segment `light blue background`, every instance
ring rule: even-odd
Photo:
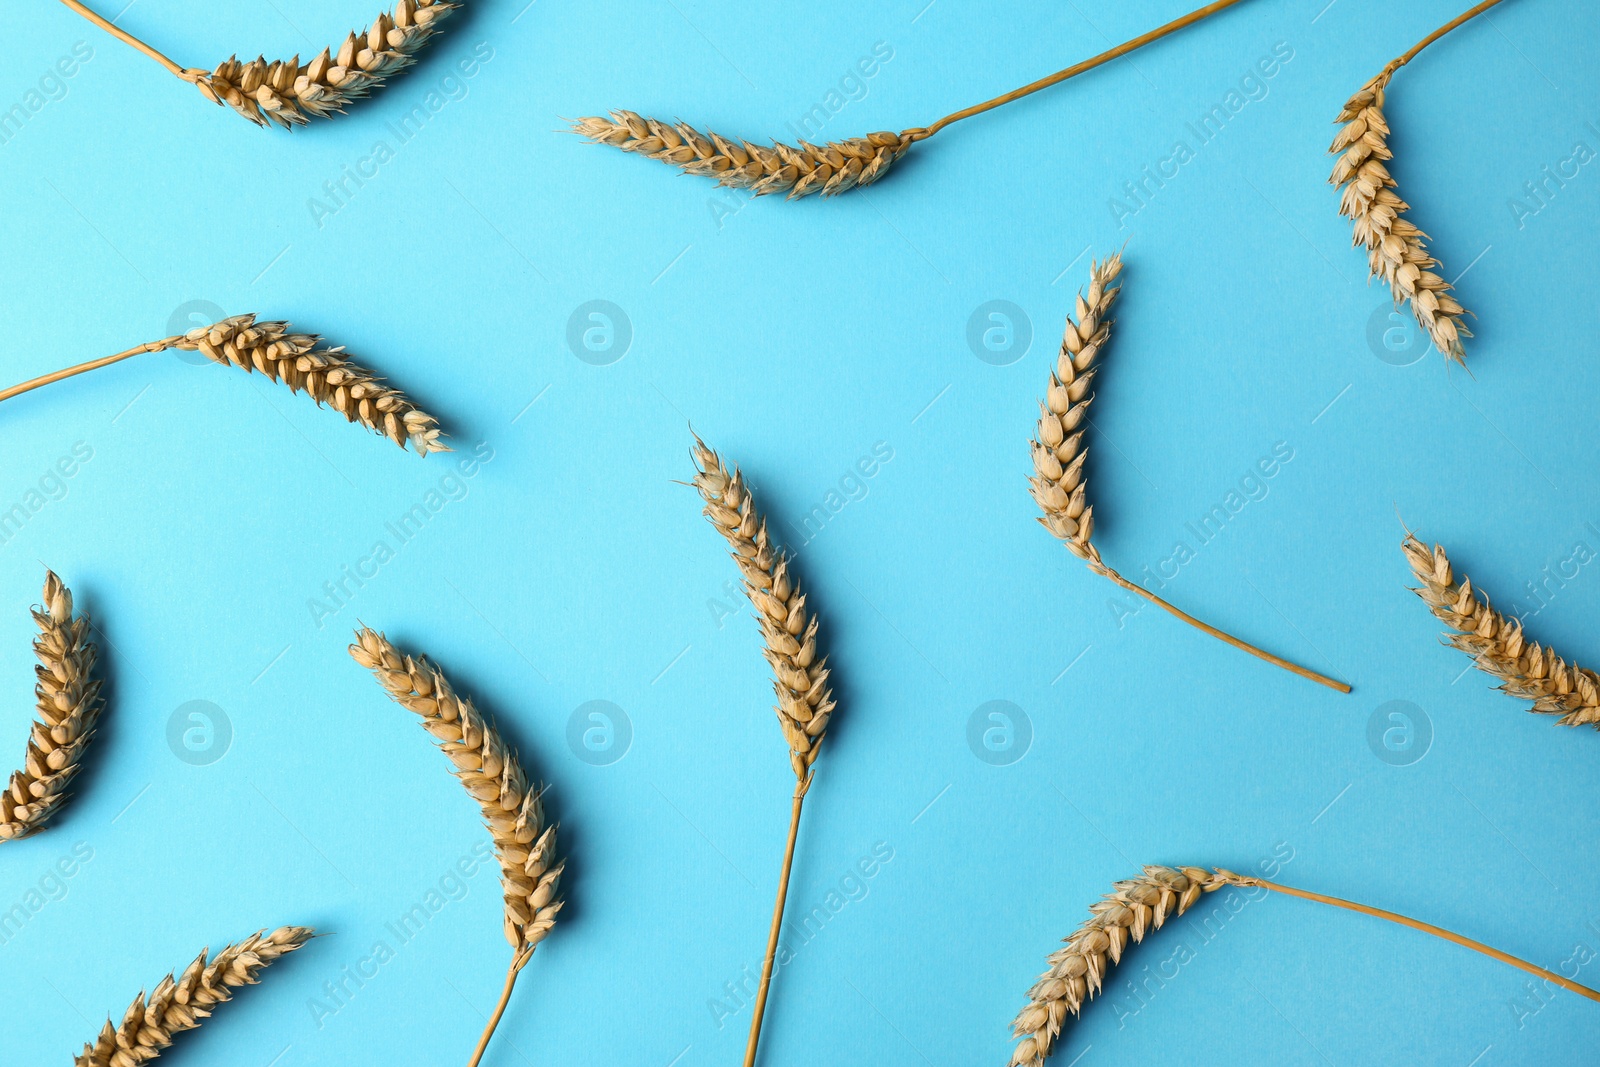
[[[29,616],[46,562],[69,582],[100,626],[113,699],[78,798],[49,833],[0,849],[0,908],[20,900],[77,841],[95,857],[0,950],[4,1064],[59,1063],[168,968],[263,926],[302,922],[330,931],[168,1057],[186,1065],[464,1062],[508,962],[492,872],[482,872],[337,1013],[317,1020],[309,1004],[484,837],[474,810],[422,733],[344,653],[357,618],[438,659],[515,737],[561,823],[570,908],[525,975],[488,1063],[729,1064],[740,1058],[749,1010],[716,1024],[710,1002],[760,958],[791,783],[749,612],[724,590],[735,572],[687,488],[689,423],[746,470],[783,530],[819,503],[878,441],[894,456],[800,553],[842,702],[808,807],[791,901],[813,908],[880,841],[894,856],[777,978],[764,1063],[1002,1064],[1009,1021],[1047,954],[1112,883],[1148,861],[1246,866],[1288,848],[1283,881],[1402,910],[1552,967],[1600,939],[1594,883],[1598,738],[1529,716],[1438,640],[1439,627],[1407,591],[1397,511],[1507,604],[1580,541],[1600,551],[1595,405],[1597,163],[1519,226],[1509,201],[1581,142],[1600,149],[1595,9],[1576,0],[1515,0],[1454,34],[1397,77],[1389,98],[1400,184],[1475,320],[1471,373],[1379,360],[1366,329],[1383,304],[1326,183],[1331,120],[1349,93],[1466,1],[1254,0],[1113,66],[940,134],[865,194],[793,204],[745,198],[564,134],[562,119],[622,106],[747,137],[779,136],[881,40],[894,56],[823,130],[827,138],[923,124],[1176,17],[1187,2],[810,4],[761,9],[710,0],[475,2],[411,73],[348,115],[292,134],[257,130],[53,3],[9,9],[0,104],[8,108],[80,40],[94,56],[0,153],[6,383],[156,339],[189,300],[288,320],[346,346],[494,455],[417,538],[320,629],[307,603],[452,470],[453,456],[420,461],[257,378],[155,354],[4,404],[0,506],[18,501],[78,441],[94,456],[0,553],[0,752],[21,756],[32,708]],[[1052,1062],[1501,1065],[1571,1061],[1600,1040],[1600,1006],[1562,992],[1534,1014],[1523,974],[1442,942],[1349,914],[1276,897],[1247,907],[1142,1009],[1118,977]],[[1126,243],[1126,287],[1097,405],[1091,481],[1102,551],[1127,573],[1155,563],[1279,441],[1295,456],[1169,586],[1170,598],[1219,626],[1354,684],[1342,697],[1239,654],[1150,609],[1116,624],[1112,593],[1035,524],[1025,444],[1064,316],[1091,260]],[[185,64],[208,66],[229,51],[310,54],[376,14],[368,3],[144,1],[121,22]],[[1125,226],[1107,204],[1282,41],[1294,59]],[[493,58],[323,226],[307,205],[483,42]],[[1599,660],[1600,566],[1589,564],[1530,623],[1533,635],[1583,662]],[[595,698],[625,708],[635,736],[619,763],[593,767],[567,747],[568,716]],[[593,298],[624,308],[634,340],[613,366],[582,363],[565,343],[568,315]],[[1011,300],[1032,320],[1032,348],[1008,367],[980,362],[964,338],[974,308]],[[1019,763],[992,767],[967,747],[968,717],[991,699],[1022,707],[1035,735]],[[168,717],[191,699],[222,707],[235,734],[221,761],[193,767],[167,746]],[[1368,747],[1368,719],[1391,699],[1422,708],[1435,736],[1419,763],[1393,767]],[[1130,960],[1128,975],[1201,938],[1188,921]]]

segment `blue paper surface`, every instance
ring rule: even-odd
[[[0,942],[0,1064],[60,1063],[169,969],[262,927],[301,923],[329,931],[162,1058],[192,1064],[462,1063],[498,995],[509,954],[476,812],[425,735],[344,652],[358,619],[437,661],[515,739],[561,825],[569,908],[524,975],[487,1062],[702,1066],[740,1062],[778,868],[792,782],[748,605],[687,480],[691,426],[747,472],[820,613],[841,702],[807,807],[790,898],[794,957],[774,982],[763,1063],[1005,1063],[1008,1024],[1047,954],[1113,883],[1147,863],[1217,864],[1408,913],[1600,986],[1600,911],[1592,892],[1600,738],[1531,716],[1439,640],[1440,626],[1406,589],[1401,518],[1567,657],[1600,661],[1594,273],[1600,200],[1600,105],[1595,8],[1573,0],[1514,0],[1452,34],[1398,75],[1387,98],[1400,190],[1472,312],[1468,376],[1425,351],[1350,245],[1324,154],[1342,101],[1466,1],[1254,0],[1118,62],[920,143],[880,185],[826,202],[750,198],[566,134],[563,119],[623,107],[736,136],[823,139],[920,126],[1178,16],[1183,2],[746,4],[688,0],[591,4],[473,2],[412,70],[343,117],[291,133],[257,130],[57,4],[14,5],[0,52],[0,110],[24,108],[0,141],[1,385],[118,351],[223,313],[253,312],[327,335],[441,416],[459,452],[422,461],[265,380],[170,354],[147,355],[4,403],[0,508],[27,512],[0,545],[0,768],[19,763],[32,713],[31,605],[50,565],[95,617],[111,698],[77,797],[45,834],[0,848]],[[1129,956],[1051,1062],[1514,1065],[1577,1061],[1600,1039],[1600,1006],[1415,931],[1296,901],[1215,898]],[[1090,484],[1101,551],[1124,574],[1165,573],[1163,595],[1220,628],[1354,684],[1342,697],[1232,650],[1096,579],[1033,521],[1027,442],[1065,315],[1093,260],[1125,246],[1125,288],[1094,411]],[[356,3],[143,1],[119,23],[189,66],[239,54],[310,55],[377,13]]]

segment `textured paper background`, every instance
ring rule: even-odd
[[[1366,274],[1326,180],[1332,116],[1361,82],[1466,2],[1254,1],[1081,80],[942,133],[866,194],[789,204],[747,198],[563,134],[561,119],[621,105],[749,137],[782,136],[820,103],[824,138],[920,125],[1175,17],[1184,2],[814,4],[764,8],[705,1],[474,3],[415,70],[349,116],[288,135],[256,130],[58,6],[41,1],[8,9],[0,105],[42,103],[0,146],[1,378],[11,382],[121,349],[215,308],[284,318],[345,345],[441,415],[476,473],[409,456],[259,379],[156,354],[4,404],[0,507],[43,501],[0,549],[0,765],[20,758],[31,708],[30,620],[45,563],[61,571],[101,626],[113,698],[79,798],[50,833],[0,849],[0,908],[27,912],[0,947],[0,1062],[60,1063],[136,992],[205,946],[286,922],[331,930],[169,1057],[187,1065],[464,1061],[507,963],[492,869],[450,879],[485,835],[428,739],[344,654],[358,618],[435,657],[503,723],[549,791],[570,857],[569,912],[527,973],[488,1062],[702,1066],[737,1062],[748,1021],[740,971],[758,968],[791,788],[754,628],[686,478],[689,423],[744,467],[799,557],[836,667],[842,705],[808,810],[791,897],[796,916],[824,909],[776,986],[764,1063],[999,1064],[1024,989],[1091,901],[1142,863],[1279,864],[1284,881],[1409,912],[1552,967],[1600,952],[1600,910],[1592,896],[1600,739],[1529,717],[1437,639],[1439,628],[1406,590],[1397,511],[1560,650],[1593,664],[1600,593],[1600,512],[1594,428],[1598,161],[1538,204],[1523,186],[1600,142],[1595,10],[1575,0],[1513,0],[1453,35],[1397,77],[1390,95],[1397,177],[1476,320],[1470,377],[1425,354]],[[1057,1054],[1060,1063],[1511,1064],[1570,1062],[1600,1039],[1600,1005],[1532,989],[1523,974],[1409,931],[1279,898],[1242,905],[1225,920],[1181,922],[1135,955]],[[1126,290],[1096,409],[1092,483],[1105,556],[1131,575],[1192,549],[1166,593],[1209,621],[1354,684],[1346,698],[1269,668],[1146,608],[1135,615],[1034,524],[1025,441],[1065,312],[1091,261],[1126,242]],[[121,21],[184,63],[314,51],[375,14],[365,3],[141,1]],[[575,357],[568,320],[596,299],[621,309],[628,347],[607,366]],[[997,299],[1021,309],[1031,341],[1001,354],[968,346],[969,320]],[[1126,194],[1182,142],[1194,157],[1136,201]],[[1204,545],[1188,527],[1237,491],[1238,512]],[[1205,144],[1191,126],[1233,91],[1238,108]],[[426,903],[442,905],[404,945],[388,925]],[[76,846],[93,853],[60,888],[46,876]],[[420,503],[429,517],[403,546],[388,527]],[[60,83],[40,80],[78,46],[93,54]],[[75,448],[93,453],[59,484],[48,475]],[[844,80],[879,48],[871,79]]]

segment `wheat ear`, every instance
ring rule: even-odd
[[[1076,320],[1069,314],[1061,348],[1045,399],[1041,402],[1036,437],[1030,442],[1034,469],[1029,488],[1043,515],[1038,521],[1094,572],[1216,638],[1297,675],[1348,694],[1349,686],[1263,651],[1192,617],[1105,564],[1093,540],[1093,507],[1088,501],[1084,465],[1087,455],[1088,409],[1094,397],[1091,387],[1098,370],[1098,360],[1109,339],[1111,322],[1108,315],[1121,287],[1113,284],[1123,270],[1120,253],[1092,264],[1089,291],[1076,297]]]
[[[765,644],[764,654],[772,669],[776,716],[789,747],[791,766],[796,777],[787,842],[745,1056],[745,1067],[755,1063],[782,923],[804,799],[814,778],[814,765],[834,707],[826,659],[817,656],[818,622],[781,552],[772,545],[765,518],[759,513],[739,471],[731,468],[697,436],[691,453],[697,470],[692,482],[704,501],[704,514],[728,543],[741,573],[744,589],[757,610],[757,618]]]
[[[350,361],[343,347],[322,347],[319,335],[290,333],[288,324],[280,321],[258,322],[252,313],[225,318],[213,324],[36,378],[0,392],[0,401],[141,354],[173,349],[197,351],[215,363],[260,373],[342,413],[350,423],[358,423],[404,447],[409,443],[419,456],[450,450],[436,419],[420,409],[403,393],[386,385],[378,375]]]
[[[446,0],[399,0],[391,14],[383,13],[370,27],[350,34],[336,52],[327,48],[307,64],[300,64],[298,56],[286,61],[258,59],[242,62],[234,55],[211,71],[182,67],[137,38],[111,23],[77,0],[61,0],[64,4],[96,25],[159,62],[173,74],[194,84],[210,101],[226,105],[258,126],[276,125],[288,129],[343,112],[346,105],[382,86],[390,77],[414,63],[416,55],[460,5]]]
[[[381,634],[366,628],[358,630],[349,654],[362,666],[370,670],[396,704],[421,716],[422,724],[454,766],[454,773],[479,805],[501,866],[504,895],[504,928],[513,956],[501,997],[468,1066],[477,1066],[506,1008],[518,975],[553,926],[563,905],[558,889],[565,862],[556,856],[556,826],[547,824],[541,802],[542,787],[528,780],[516,756],[495,728],[468,700],[457,695],[444,675],[425,659],[402,654]]]
[[[1465,365],[1463,338],[1472,336],[1464,322],[1465,310],[1451,293],[1452,286],[1435,270],[1441,263],[1428,251],[1426,234],[1404,216],[1411,207],[1397,194],[1397,184],[1385,163],[1394,157],[1388,143],[1390,131],[1383,112],[1386,88],[1396,71],[1434,41],[1502,0],[1486,0],[1441,28],[1389,64],[1346,102],[1336,121],[1343,124],[1329,150],[1338,157],[1329,182],[1341,190],[1340,213],[1353,221],[1353,243],[1368,249],[1370,278],[1382,278],[1390,288],[1397,307],[1406,302],[1438,351],[1451,361]]]
[[[1474,589],[1469,578],[1457,582],[1444,549],[1436,543],[1431,550],[1408,532],[1403,543],[1406,560],[1421,586],[1413,590],[1436,617],[1456,632],[1446,635],[1446,643],[1472,656],[1477,667],[1501,681],[1500,689],[1513,696],[1534,701],[1530,711],[1560,716],[1560,725],[1589,725],[1600,729],[1600,676],[1591,670],[1569,663],[1549,649],[1527,641],[1520,621],[1509,620],[1490,606],[1487,598]]]
[[[1258,888],[1389,921],[1459,945],[1599,1002],[1600,992],[1462,935],[1397,913],[1216,868],[1147,866],[1140,876],[1115,883],[1113,891],[1090,907],[1091,916],[1064,941],[1064,946],[1047,957],[1048,968],[1028,991],[1028,1002],[1012,1023],[1013,1036],[1020,1038],[1009,1062],[1011,1067],[1041,1067],[1062,1032],[1068,1012],[1078,1017],[1085,1003],[1101,993],[1111,967],[1119,964],[1130,939],[1136,944],[1172,916],[1184,914],[1202,895],[1227,886]]]
[[[142,993],[134,999],[119,1026],[108,1020],[94,1043],[87,1044],[75,1060],[75,1067],[136,1067],[160,1056],[176,1034],[198,1028],[219,1004],[229,1001],[239,987],[256,984],[260,972],[281,957],[300,948],[315,936],[311,928],[283,927],[269,932],[262,931],[238,943],[228,945],[207,961],[209,949],[204,950],[178,977],[168,973],[149,994]]]
[[[770,147],[700,131],[685,123],[668,123],[624,110],[613,110],[608,117],[592,116],[577,119],[570,128],[584,138],[680,167],[684,172],[713,178],[725,186],[748,189],[757,195],[782,192],[791,200],[818,193],[828,197],[876,182],[915,143],[933,136],[948,125],[1014,101],[1120,57],[1241,1],[1218,0],[1091,58],[985,102],[957,111],[926,127],[910,128],[899,133],[881,132],[821,144],[773,142]]]
[[[89,639],[90,621],[84,613],[74,617],[73,595],[56,574],[47,570],[41,605],[31,612],[40,632],[32,644],[38,661],[35,692],[38,712],[27,747],[24,768],[13,773],[6,789],[0,796],[0,842],[26,837],[38,832],[66,801],[68,787],[79,772],[102,708],[101,682],[93,677],[97,648]]]

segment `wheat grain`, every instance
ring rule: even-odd
[[[5,791],[0,794],[0,841],[24,838],[38,832],[66,801],[68,787],[79,772],[88,746],[94,736],[101,707],[101,682],[92,676],[98,650],[89,638],[90,622],[85,614],[74,615],[72,594],[55,573],[47,571],[41,605],[31,612],[40,632],[32,644],[38,659],[36,693],[38,717],[33,726],[23,768],[13,773]]]
[[[1558,715],[1560,724],[1600,726],[1600,676],[1591,670],[1569,663],[1549,649],[1527,640],[1520,621],[1511,621],[1491,607],[1486,597],[1475,591],[1469,578],[1457,581],[1444,548],[1436,544],[1431,549],[1408,533],[1403,543],[1404,553],[1420,587],[1414,590],[1434,615],[1456,632],[1446,635],[1447,643],[1472,656],[1477,667],[1501,681],[1499,688],[1510,695],[1533,701],[1533,712]]]
[[[693,483],[705,502],[704,514],[728,542],[741,573],[745,590],[757,610],[757,618],[765,644],[764,654],[772,669],[776,716],[790,749],[791,765],[798,780],[808,785],[834,705],[826,659],[817,657],[818,618],[807,610],[806,599],[781,552],[772,546],[765,519],[757,509],[739,470],[727,468],[719,455],[696,436],[693,455],[697,468]]]
[[[422,717],[422,724],[448,758],[464,788],[478,802],[501,864],[504,895],[504,927],[507,939],[517,955],[530,954],[549,932],[563,904],[557,893],[565,862],[555,858],[556,828],[545,821],[540,788],[529,783],[518,760],[498,732],[468,701],[457,695],[444,675],[425,659],[402,654],[381,634],[367,628],[358,630],[349,654],[372,673],[395,702]]]
[[[1028,991],[1029,1002],[1012,1022],[1013,1036],[1020,1038],[1010,1061],[1014,1067],[1040,1067],[1051,1052],[1069,1013],[1078,1017],[1084,1004],[1101,992],[1110,967],[1118,964],[1130,938],[1138,944],[1150,930],[1159,929],[1170,915],[1181,915],[1205,892],[1211,892],[1229,883],[1224,877],[1193,866],[1178,868],[1150,865],[1140,876],[1115,883],[1113,890],[1090,908],[1091,916],[1064,941],[1064,946],[1047,957],[1048,968]]]
[[[76,0],[62,0],[68,6],[113,35],[155,59],[175,75],[196,85],[209,100],[229,107],[258,126],[276,125],[287,129],[342,112],[347,104],[382,86],[390,77],[414,63],[417,55],[460,4],[446,0],[399,0],[392,13],[382,14],[369,28],[349,34],[337,51],[326,49],[309,63],[301,64],[298,56],[286,61],[258,59],[242,62],[234,55],[211,71],[184,68]]]
[[[715,178],[721,185],[748,189],[758,196],[782,191],[792,200],[818,192],[828,197],[879,180],[914,140],[909,135],[884,132],[817,145],[802,141],[798,147],[777,141],[769,147],[727,139],[716,133],[703,134],[686,123],[671,124],[619,109],[608,118],[594,116],[578,119],[571,129],[590,140],[678,166],[687,173]]]
[[[207,962],[209,950],[205,950],[178,976],[169,973],[150,993],[136,996],[118,1026],[108,1020],[95,1042],[87,1044],[75,1060],[75,1067],[136,1067],[160,1056],[176,1034],[197,1028],[219,1004],[229,1001],[240,986],[257,984],[259,972],[286,954],[299,949],[315,935],[311,928],[283,927],[269,933],[262,931],[238,943],[228,945]]]
[[[1404,217],[1410,206],[1399,197],[1395,180],[1385,164],[1393,155],[1388,145],[1389,129],[1383,113],[1385,89],[1396,68],[1392,65],[1368,83],[1344,105],[1337,121],[1345,123],[1329,149],[1339,156],[1329,181],[1341,190],[1340,213],[1353,221],[1353,243],[1368,250],[1370,277],[1383,279],[1390,287],[1396,304],[1407,303],[1436,348],[1450,360],[1464,364],[1463,338],[1471,335],[1464,325],[1464,310],[1451,293],[1451,285],[1433,269],[1440,265],[1427,249],[1425,233]]]
[[[1123,270],[1120,253],[1092,263],[1089,293],[1076,296],[1075,316],[1068,315],[1061,347],[1040,412],[1035,435],[1030,444],[1034,469],[1029,490],[1043,513],[1038,521],[1096,573],[1208,634],[1290,672],[1347,694],[1351,687],[1263,651],[1185,613],[1141,585],[1131,582],[1104,562],[1092,539],[1094,524],[1093,506],[1088,501],[1084,465],[1088,454],[1084,436],[1089,427],[1088,410],[1094,396],[1091,389],[1102,351],[1110,338],[1109,312],[1121,289],[1113,284]]]

